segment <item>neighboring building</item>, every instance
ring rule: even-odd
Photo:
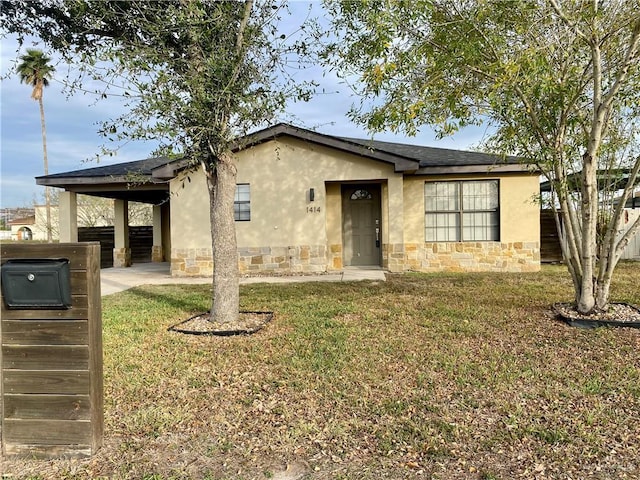
[[[23,218],[17,218],[9,222],[11,229],[11,240],[20,240],[47,241],[47,233],[46,210],[45,206],[36,205],[33,210],[33,214]],[[57,206],[51,205],[51,218],[52,240],[58,240],[58,211]]]
[[[7,223],[11,230],[11,240],[42,240],[34,233],[35,229],[35,215],[31,215],[23,218],[15,218]],[[46,240],[46,236],[45,234],[44,240]]]
[[[634,235],[625,249],[621,258],[625,260],[640,260],[640,231]],[[633,210],[626,210],[625,226],[624,233],[629,229],[631,224],[640,216],[640,208]]]
[[[486,154],[325,135],[281,123],[241,139],[235,151],[238,168],[235,209],[239,262],[242,273],[339,271],[348,266],[381,267],[397,273],[410,270],[428,272],[451,271],[537,271],[540,267],[540,210],[534,199],[539,194],[539,176],[515,157],[500,158]],[[185,170],[185,161],[158,158],[39,177],[38,184],[65,188],[61,196],[61,239],[77,239],[75,194],[84,192],[115,198],[116,226],[114,265],[129,265],[125,212],[127,201],[140,201],[154,204],[154,259],[170,258],[173,276],[212,275],[212,262],[208,191],[202,170]],[[132,173],[146,182],[129,183]]]
[[[0,209],[0,219],[6,226],[12,220],[16,219],[23,218],[30,216],[34,214],[34,208],[16,207],[4,207]]]
[[[17,239],[19,229],[25,227],[30,230],[32,225],[31,221],[34,214],[34,209],[32,208],[12,207],[14,208],[0,208],[0,222],[5,230],[0,230],[0,239],[5,240]],[[13,221],[17,221],[12,228],[11,222]],[[20,223],[24,220],[26,223],[22,224]]]

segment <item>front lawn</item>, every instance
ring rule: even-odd
[[[640,477],[640,329],[578,330],[553,319],[550,304],[571,299],[571,281],[564,267],[545,267],[540,274],[420,274],[388,275],[388,282],[257,284],[241,287],[242,309],[275,311],[274,321],[252,337],[201,337],[168,332],[166,328],[208,308],[210,286],[157,286],[140,288],[103,298],[106,445],[90,460],[10,461],[1,464],[9,478],[93,479],[98,478],[162,480],[177,479],[414,479],[631,479]],[[640,263],[620,265],[613,288],[613,299],[640,305]]]

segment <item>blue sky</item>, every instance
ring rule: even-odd
[[[0,126],[0,207],[30,207],[34,202],[43,203],[44,189],[36,185],[35,177],[43,174],[43,152],[38,103],[30,98],[31,88],[21,82],[12,70],[17,56],[17,43],[11,38],[1,39]],[[97,101],[91,94],[78,94],[68,99],[63,92],[62,80],[68,67],[59,63],[55,76],[44,95],[49,174],[147,158],[155,146],[152,142],[130,143],[121,147],[116,156],[96,162],[95,157],[104,141],[97,133],[100,121],[116,116],[124,110],[120,101],[113,98]],[[305,122],[296,122],[299,126],[315,129],[321,133],[343,136],[366,138],[372,137],[364,128],[351,122],[346,116],[350,106],[359,100],[336,76],[318,66],[304,72],[303,76],[316,79],[325,91],[338,93],[320,95],[309,102],[291,104],[285,112]],[[438,140],[431,128],[423,127],[415,138],[388,133],[375,135],[374,139],[466,150],[476,148],[485,133],[483,128],[470,128],[457,133],[454,137]],[[30,46],[43,49],[42,45],[24,45],[21,54]],[[304,7],[305,2],[298,2],[297,7]]]

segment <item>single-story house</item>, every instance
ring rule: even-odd
[[[234,150],[237,162],[237,183],[234,209],[240,270],[244,273],[278,273],[338,271],[350,266],[383,268],[393,272],[412,271],[430,272],[451,271],[537,271],[540,267],[540,212],[535,199],[539,193],[539,174],[517,158],[462,151],[327,135],[285,124],[279,124],[241,138]],[[200,276],[213,274],[208,194],[203,171],[187,167],[183,159],[154,158],[39,177],[36,183],[65,189],[60,195],[60,241],[77,241],[77,207],[75,197],[78,193],[116,198],[114,266],[129,265],[127,201],[153,203],[153,261],[170,261],[173,276]]]

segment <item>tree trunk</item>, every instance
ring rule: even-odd
[[[224,152],[217,161],[213,172],[207,172],[210,202],[210,213],[214,270],[213,275],[213,294],[211,310],[211,321],[219,323],[229,323],[237,320],[239,313],[239,273],[235,224],[233,209],[236,185],[237,170],[231,152]]]
[[[609,306],[610,287],[612,278],[611,276],[607,276],[601,281],[597,283],[596,288],[596,301],[595,305],[598,310],[604,311],[608,310]]]
[[[582,192],[582,255],[581,259],[583,275],[577,302],[577,308],[580,313],[590,313],[595,305],[594,279],[595,275],[596,237],[597,213],[597,188],[596,183],[597,179],[595,162],[593,156],[589,153],[585,153],[583,159]]]
[[[43,150],[44,176],[48,175],[48,160],[46,139],[45,117],[42,97],[41,93],[38,99],[40,111]],[[50,189],[46,185],[45,190],[46,225],[46,230],[47,240],[50,244],[52,241],[52,228],[51,219],[50,196]]]

